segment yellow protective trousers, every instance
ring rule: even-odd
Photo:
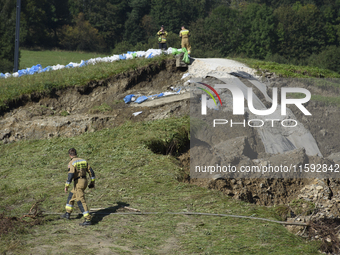
[[[84,191],[87,187],[87,179],[85,178],[80,178],[74,181],[74,186],[68,197],[66,206],[66,210],[68,213],[72,213],[74,205],[74,202],[77,201],[78,206],[81,211],[82,212],[85,219],[90,220],[91,220],[91,216],[89,213],[88,207],[86,203],[84,192]]]
[[[187,49],[189,55],[191,52],[191,47],[189,42],[189,38],[182,38],[181,46],[183,49],[183,47]]]

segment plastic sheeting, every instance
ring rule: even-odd
[[[133,113],[133,116],[137,116],[143,112],[141,111]]]
[[[181,80],[186,78],[186,77],[190,75],[190,73],[185,73],[185,75],[184,73],[181,79]]]
[[[135,95],[133,94],[132,94],[125,96],[124,101],[126,103],[127,103],[131,102],[133,97],[135,97]]]
[[[48,72],[50,71],[59,70],[65,68],[73,68],[82,67],[91,64],[93,65],[97,63],[104,62],[112,62],[120,60],[132,59],[137,57],[152,58],[161,55],[162,53],[169,54],[178,54],[182,52],[186,52],[185,48],[179,49],[169,47],[165,52],[160,49],[150,49],[146,51],[135,51],[133,52],[129,51],[125,54],[114,55],[106,57],[91,58],[91,59],[85,61],[83,60],[79,63],[70,62],[70,63],[66,65],[62,65],[58,64],[53,66],[48,66],[44,68],[39,64],[35,65],[30,68],[22,69],[12,74],[8,73],[0,73],[0,78],[19,77],[26,75],[32,75],[36,73]]]
[[[167,91],[168,92],[163,92],[159,94],[150,95],[148,96],[140,95],[134,102],[140,104],[145,101],[151,99],[173,95],[179,94],[181,92],[181,88],[175,92]],[[132,94],[125,96],[124,101],[126,104],[129,103],[133,102],[133,99],[133,98],[137,96],[135,94]]]

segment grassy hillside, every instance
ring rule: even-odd
[[[67,196],[63,191],[65,181],[67,177],[68,150],[71,146],[77,148],[80,156],[88,159],[97,174],[96,189],[86,191],[87,200],[91,208],[109,208],[105,211],[115,213],[118,204],[127,204],[144,212],[160,212],[156,215],[95,215],[96,224],[85,229],[78,226],[82,219],[63,220],[57,215],[46,216],[42,224],[29,228],[19,227],[1,236],[0,253],[11,252],[15,253],[54,254],[98,254],[102,253],[133,254],[229,254],[317,254],[317,243],[308,242],[288,232],[283,226],[274,223],[244,219],[199,216],[169,215],[164,212],[196,212],[219,213],[263,217],[271,219],[279,219],[275,212],[275,208],[267,208],[232,200],[219,192],[206,189],[177,181],[182,172],[176,159],[170,156],[153,153],[146,145],[149,140],[155,139],[167,141],[182,129],[189,127],[189,117],[149,122],[127,123],[119,127],[86,134],[72,138],[57,138],[35,141],[24,141],[0,146],[1,153],[0,158],[0,195],[3,199],[0,202],[1,211],[8,216],[20,216],[28,211],[35,202],[42,199],[41,208],[46,212],[63,213]],[[69,240],[76,235],[77,242]]]
[[[86,254],[318,254],[319,243],[307,241],[290,233],[280,224],[256,220],[222,217],[171,215],[166,212],[195,212],[229,214],[259,217],[280,220],[275,207],[263,207],[234,200],[217,191],[203,188],[179,181],[184,173],[176,158],[168,155],[156,154],[150,150],[149,145],[169,144],[174,138],[183,137],[183,130],[189,130],[189,117],[182,117],[150,122],[126,123],[118,127],[85,134],[71,138],[53,138],[46,140],[27,140],[0,146],[0,197],[0,254],[77,254],[81,253]],[[171,56],[162,56],[151,59],[136,59],[63,70],[4,80],[0,80],[0,107],[5,108],[8,101],[33,92],[43,92],[77,85],[81,86],[92,80],[99,80],[153,63],[158,63]],[[104,208],[94,218],[95,225],[84,228],[77,226],[82,219],[76,217],[79,212],[77,206],[71,221],[60,219],[58,215],[63,213],[67,197],[63,190],[67,175],[67,166],[69,159],[67,152],[70,147],[76,147],[80,156],[87,159],[96,172],[96,188],[85,192],[90,208]],[[29,218],[18,220],[23,214],[28,214],[32,205],[41,200],[40,207],[46,214],[40,218],[41,223]],[[155,215],[122,215],[118,205],[127,205],[145,212],[159,212]]]
[[[245,58],[236,58],[235,60],[243,63],[254,69],[258,70],[258,74],[269,72],[274,73],[279,77],[286,78],[323,78],[318,80],[314,79],[312,85],[320,88],[320,92],[329,90],[332,91],[335,89],[340,89],[340,74],[330,70],[307,66],[298,66],[285,64],[281,64],[277,63]],[[328,105],[332,105],[340,107],[340,97],[335,92],[334,96],[314,95],[313,93],[311,100],[325,103]],[[294,95],[295,97],[299,97],[301,95]]]
[[[9,101],[19,98],[21,95],[30,94],[34,92],[48,92],[53,89],[60,89],[75,85],[82,86],[92,80],[100,80],[124,72],[134,70],[152,63],[158,63],[167,58],[172,58],[173,56],[162,55],[151,59],[139,58],[128,60],[118,61],[111,63],[101,63],[78,68],[65,69],[16,78],[0,79],[0,111],[6,108]],[[328,70],[311,67],[305,67],[279,64],[272,62],[268,62],[251,59],[240,58],[235,60],[242,62],[255,69],[272,72],[283,77],[289,77],[300,78],[313,77],[340,78],[340,74]],[[56,51],[35,52],[37,51],[26,51],[21,58],[23,62],[31,61],[36,64],[41,62],[40,57],[47,59],[54,54],[60,53]],[[73,52],[62,52],[64,63],[67,63],[88,58],[83,58],[85,53]],[[89,58],[95,54],[87,53]],[[57,63],[63,64],[61,61]],[[337,99],[334,100],[338,103]]]
[[[321,78],[340,78],[340,74],[336,72],[326,69],[322,69],[317,67],[303,66],[299,66],[287,64],[280,64],[275,62],[271,62],[260,60],[245,58],[235,58],[234,60],[244,63],[250,67],[255,69],[259,71],[259,74],[261,74],[261,71],[266,72],[270,72],[274,73],[278,76],[286,78],[306,78],[310,77]]]
[[[24,76],[16,78],[0,79],[0,110],[5,109],[9,101],[16,99],[23,95],[28,95],[35,92],[48,92],[54,89],[61,89],[74,86],[81,86],[86,84],[91,81],[104,79],[117,74],[134,70],[152,63],[159,63],[167,58],[171,58],[174,56],[167,56],[163,55],[149,59],[145,58],[139,58],[128,60],[117,61],[110,63],[99,63],[95,65],[88,65],[83,67],[64,69],[31,75]]]

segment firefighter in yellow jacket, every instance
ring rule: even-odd
[[[162,25],[160,30],[157,33],[158,37],[159,47],[161,49],[167,50],[166,38],[168,34],[164,29],[164,26]]]
[[[179,37],[182,39],[181,44],[182,49],[183,47],[187,49],[189,55],[191,52],[191,47],[189,41],[190,33],[188,29],[187,29],[183,26],[180,28],[182,29],[179,34]]]
[[[68,178],[65,185],[65,194],[67,191],[73,179],[74,183],[74,186],[72,190],[69,194],[66,205],[66,213],[62,215],[62,218],[69,219],[74,207],[74,203],[76,200],[79,208],[83,214],[85,222],[78,224],[84,226],[91,225],[91,215],[89,214],[89,210],[85,200],[84,191],[86,188],[88,183],[87,180],[86,173],[88,173],[91,179],[91,184],[87,187],[94,188],[95,184],[95,173],[86,160],[78,157],[77,154],[76,149],[72,148],[68,152],[71,159],[68,166],[69,171],[68,172]]]

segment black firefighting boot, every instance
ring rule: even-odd
[[[62,214],[61,217],[62,218],[69,220],[70,218],[70,216],[71,214],[67,212],[64,213],[66,214]]]
[[[87,220],[87,218],[83,223],[79,223],[80,226],[85,226],[92,225],[91,220]]]

